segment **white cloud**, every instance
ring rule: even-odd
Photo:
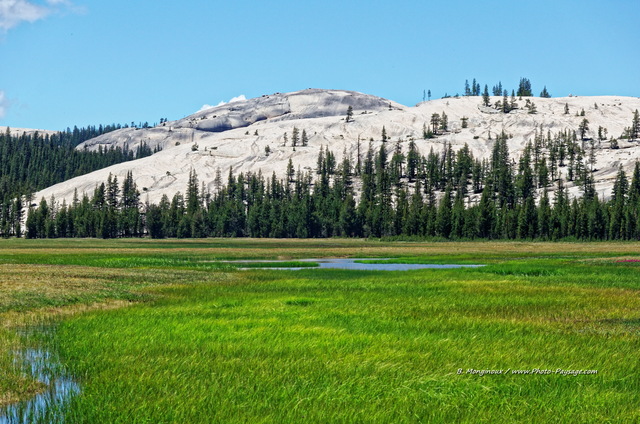
[[[68,0],[45,0],[48,6],[40,5],[24,0],[0,0],[0,30],[5,32],[23,22],[33,22],[42,19],[59,10],[61,6],[72,6]]]
[[[8,108],[8,102],[6,99],[4,91],[0,91],[0,119],[2,119],[5,115]]]
[[[232,97],[234,98],[230,99],[228,103],[232,103],[240,101],[244,101],[247,100],[245,95],[243,94],[240,95],[236,97]],[[224,104],[224,102],[220,102],[223,104]]]
[[[213,108],[214,106],[208,104],[204,104],[196,113]]]
[[[241,94],[241,95],[234,97],[227,102],[223,101],[220,101],[217,105],[213,106],[208,104],[203,105],[196,113],[199,112],[212,108],[224,105],[230,103],[247,100],[245,96],[246,95]]]

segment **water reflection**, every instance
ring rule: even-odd
[[[27,400],[16,403],[0,409],[0,424],[45,423],[62,422],[60,413],[65,403],[74,395],[80,392],[80,386],[65,372],[56,355],[49,351],[41,348],[28,348],[15,352],[14,362],[17,368],[47,386],[44,391]],[[53,330],[39,326],[39,330],[31,328],[21,330],[20,334],[28,340],[36,331],[42,331],[41,335]]]
[[[298,262],[314,262],[318,263],[318,267],[266,267],[262,269],[289,270],[319,269],[336,269],[357,270],[380,271],[401,271],[423,269],[437,269],[470,268],[481,267],[485,265],[449,264],[412,264],[390,263],[362,263],[356,261],[369,261],[373,258],[341,258],[339,259],[307,259],[295,260]],[[261,260],[254,262],[267,263],[289,262],[287,261],[267,261]],[[388,260],[388,258],[377,258],[374,260]],[[261,269],[258,267],[245,268],[246,269]],[[252,262],[250,261],[241,261],[244,262]]]

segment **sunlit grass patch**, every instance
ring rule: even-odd
[[[569,312],[576,299],[598,295],[594,287],[572,296],[573,288],[529,286],[526,281],[494,281],[479,272],[456,280],[452,273],[419,272],[407,279],[397,274],[371,278],[341,272],[331,285],[321,283],[334,272],[321,270],[320,274],[261,281],[243,273],[243,283],[226,286],[194,285],[177,291],[167,288],[160,308],[153,305],[73,320],[62,328],[61,343],[70,363],[80,363],[75,372],[87,376],[86,394],[77,398],[73,413],[99,420],[108,418],[98,412],[113,403],[122,414],[137,413],[152,421],[168,414],[174,421],[197,421],[204,418],[229,422],[249,420],[296,422],[348,421],[352,418],[381,422],[388,421],[393,410],[404,423],[412,410],[425,421],[450,420],[473,422],[502,416],[506,422],[534,416],[550,423],[557,416],[603,419],[600,407],[631,419],[636,416],[630,402],[638,400],[634,382],[621,394],[617,380],[638,368],[625,360],[638,346],[637,340],[576,332],[568,333],[547,318]],[[457,368],[545,369],[597,368],[601,375],[580,377],[544,376],[480,377],[456,374]],[[161,393],[173,400],[176,391],[190,398],[172,406],[155,403],[155,409],[132,409],[132,405]],[[112,381],[117,381],[118,389],[134,396],[124,403],[110,395]],[[607,312],[607,302],[616,303],[613,289],[595,310]],[[600,315],[579,307],[575,315],[597,320]],[[618,312],[624,317],[638,302],[631,299]],[[86,335],[98,332],[105,336],[97,343],[90,343]],[[504,412],[504,401],[519,406],[516,411]],[[90,377],[95,366],[103,369],[103,375]],[[257,274],[288,275],[272,271],[253,271]],[[141,381],[136,375],[156,376]]]
[[[0,368],[0,399],[23,398],[38,388],[9,368],[9,345],[21,345],[15,334],[5,330],[22,322],[57,317],[59,328],[47,341],[81,382],[83,390],[62,411],[66,422],[595,422],[640,422],[640,379],[638,319],[640,281],[635,263],[616,263],[613,258],[635,258],[640,254],[639,243],[386,243],[357,240],[128,240],[102,241],[10,241],[0,248]],[[478,269],[432,270],[388,272],[311,269],[294,272],[264,269],[235,272],[236,263],[220,269],[220,261],[281,259],[293,264],[310,257],[396,258],[409,263],[468,263],[489,265]],[[468,375],[466,369],[547,369],[598,369],[596,375]],[[101,303],[104,310],[90,310]]]

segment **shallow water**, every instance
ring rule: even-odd
[[[319,267],[267,267],[263,268],[255,267],[242,269],[264,269],[287,270],[331,269],[361,270],[376,271],[401,271],[423,269],[437,269],[470,268],[481,267],[485,265],[448,264],[411,264],[389,263],[360,263],[355,261],[376,260],[387,260],[388,258],[342,258],[338,259],[308,259],[296,260],[299,262],[317,262]],[[286,261],[267,261],[261,260],[254,262],[269,263],[288,262]],[[237,261],[240,262],[251,262],[249,261]]]
[[[60,364],[57,357],[51,352],[42,348],[28,348],[14,353],[14,361],[17,367],[27,374],[46,385],[48,387],[44,391],[27,400],[16,403],[0,409],[0,424],[16,424],[44,422],[42,423],[62,422],[59,414],[62,407],[71,397],[80,392],[80,386],[64,370]],[[36,331],[51,332],[50,328],[44,330],[24,329],[20,333],[27,338]]]

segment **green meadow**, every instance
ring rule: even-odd
[[[73,423],[479,423],[623,423],[640,422],[640,243],[390,242],[359,240],[208,240],[7,240],[0,242],[0,406],[31,397],[45,388],[12,360],[15,351],[34,343],[55,353],[64,369],[79,383],[82,391],[41,421]],[[412,270],[387,272],[317,269],[298,259],[323,257],[388,258],[397,263],[484,264],[481,268]],[[260,266],[264,260],[282,260],[276,266],[309,266],[304,270],[239,269]],[[25,339],[19,329],[38,324],[52,327],[40,337]]]

